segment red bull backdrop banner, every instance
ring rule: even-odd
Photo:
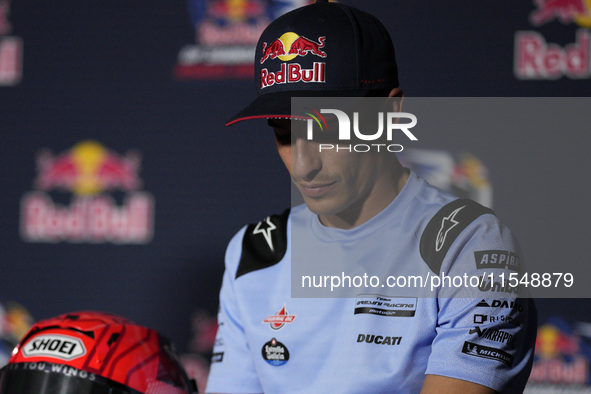
[[[256,235],[264,245],[278,233],[262,219],[285,210],[290,204],[290,181],[265,121],[241,122],[227,129],[224,122],[254,98],[254,68],[265,70],[263,92],[306,84],[312,86],[330,83],[335,55],[332,37],[324,32],[311,35],[295,27],[276,32],[255,50],[259,30],[278,15],[311,0],[182,0],[177,2],[101,1],[36,2],[0,0],[0,301],[17,300],[37,320],[69,311],[88,309],[109,311],[157,329],[172,339],[183,353],[191,348],[192,311],[203,308],[215,317],[227,243],[244,224],[262,222]],[[459,0],[450,14],[448,2],[430,0],[417,2],[338,0],[379,17],[392,36],[398,62],[400,85],[406,96],[402,111],[417,115],[417,124],[409,130],[419,141],[411,141],[400,128],[392,131],[396,138],[382,147],[404,151],[395,154],[422,177],[440,187],[491,207],[513,231],[523,246],[523,260],[533,272],[547,273],[542,263],[556,264],[555,273],[566,272],[569,265],[581,270],[588,266],[589,147],[588,116],[577,130],[577,119],[589,114],[590,102],[559,104],[564,98],[535,99],[526,121],[514,125],[521,107],[486,105],[481,108],[487,121],[457,128],[474,107],[472,97],[589,97],[589,77],[572,78],[559,67],[556,75],[547,72],[568,58],[572,75],[584,75],[590,26],[584,21],[589,2],[569,3],[530,0],[509,3]],[[551,316],[562,316],[568,320],[591,321],[588,299],[536,299],[541,323]],[[508,280],[517,261],[512,253],[481,251],[472,263],[479,277],[483,275],[482,297],[491,289],[512,290],[484,276],[486,263],[500,262]],[[411,97],[445,97],[467,98],[453,113],[415,112]],[[529,33],[521,44],[525,77],[516,77],[514,65],[517,32]],[[343,142],[361,155],[380,141]],[[587,291],[589,273],[575,273],[573,286]],[[273,306],[259,321],[280,312],[281,304]],[[314,120],[314,138],[327,135]],[[301,317],[287,305],[286,316],[296,316],[294,325]],[[339,66],[347,66],[345,49]],[[543,369],[556,363],[547,357]],[[418,26],[416,20],[428,21],[428,26]],[[332,105],[310,109],[336,109]]]
[[[48,150],[41,151],[37,158],[37,177],[34,182],[35,191],[28,192],[21,200],[21,218],[20,233],[23,240],[31,242],[87,242],[96,243],[109,242],[118,244],[133,243],[138,244],[150,242],[153,235],[154,200],[151,194],[139,191],[141,181],[138,176],[140,160],[138,152],[129,152],[125,156],[121,156],[95,141],[84,141],[77,144],[70,149],[55,156]],[[64,204],[57,203],[50,193],[52,190],[70,195],[70,200]],[[123,203],[118,204],[114,196],[109,194],[115,191],[123,191]]]
[[[0,0],[0,86],[9,86],[18,84],[22,76],[22,55],[23,47],[21,38],[10,34],[12,31],[12,26],[9,20],[11,0]]]
[[[591,45],[591,0],[534,0],[534,8],[529,15],[529,24],[538,30],[517,31],[515,35],[515,47],[514,74],[518,79],[531,80],[554,80],[565,77],[571,79],[587,79],[591,77],[591,59],[590,55]],[[566,43],[559,42],[566,33],[570,37]]]
[[[591,392],[591,375],[590,371],[591,353],[591,348],[585,336],[573,329],[563,318],[554,317],[539,327],[536,340],[535,357],[532,372],[525,392],[534,394],[551,393],[586,393]]]
[[[188,2],[190,15],[194,30],[195,43],[186,45],[180,50],[174,72],[177,79],[185,80],[198,79],[243,78],[251,78],[254,71],[252,61],[255,54],[255,46],[262,32],[270,22],[285,12],[312,2],[307,0],[192,0]],[[269,55],[275,54],[277,42],[265,49]]]

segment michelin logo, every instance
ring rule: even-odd
[[[499,361],[508,366],[511,367],[513,363],[513,356],[510,354],[499,349],[484,346],[466,341],[463,346],[462,353],[472,356],[490,359],[494,360]]]

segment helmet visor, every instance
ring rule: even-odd
[[[0,394],[12,394],[29,393],[48,394],[52,393],[69,394],[141,394],[140,392],[113,381],[94,374],[71,367],[57,364],[40,362],[36,363],[21,363],[9,364],[0,370]]]

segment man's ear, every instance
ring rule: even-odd
[[[401,111],[404,98],[404,93],[402,89],[397,87],[392,89],[388,96],[390,98],[397,98],[391,101],[393,101],[393,112],[399,112]]]

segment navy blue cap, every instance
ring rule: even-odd
[[[290,118],[292,97],[361,97],[367,95],[373,90],[383,90],[398,87],[398,75],[394,48],[389,34],[381,22],[370,14],[343,4],[324,1],[317,2],[294,10],[279,17],[264,30],[257,44],[255,55],[255,80],[257,96],[253,102],[229,120],[227,126],[243,120],[262,118]]]

